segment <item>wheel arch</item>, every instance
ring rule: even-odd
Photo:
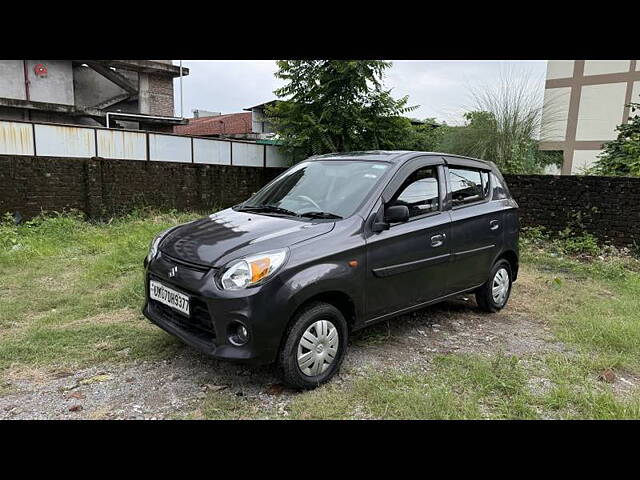
[[[516,281],[518,275],[519,267],[519,261],[518,256],[516,252],[512,250],[506,250],[499,255],[496,259],[494,263],[498,261],[503,259],[508,261],[511,267],[512,281]]]
[[[299,312],[308,305],[315,302],[322,302],[330,304],[339,310],[344,316],[350,331],[355,324],[357,313],[354,301],[348,293],[338,290],[327,290],[329,291],[319,292],[309,296],[299,303],[289,316],[289,324]]]
[[[281,352],[285,344],[288,333],[292,327],[292,324],[297,314],[309,305],[317,302],[321,302],[329,304],[335,307],[341,312],[345,319],[349,333],[353,329],[356,321],[357,313],[355,304],[351,296],[344,291],[336,290],[328,290],[307,296],[294,307],[289,315],[285,329],[286,334],[282,336],[277,352]]]

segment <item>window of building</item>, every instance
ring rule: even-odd
[[[400,188],[395,196],[389,203],[389,205],[404,205],[408,207],[411,218],[438,211],[439,209],[439,189],[437,167],[425,167],[417,170],[410,175]]]

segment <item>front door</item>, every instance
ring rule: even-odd
[[[442,296],[446,286],[446,275],[450,252],[450,215],[442,209],[444,194],[444,172],[441,166],[432,165],[405,169],[404,178],[397,190],[386,196],[391,199],[379,208],[395,205],[407,205],[411,217],[408,222],[391,224],[389,229],[378,233],[372,233],[367,239],[367,275],[366,286],[367,322],[374,321],[385,315],[397,312]]]

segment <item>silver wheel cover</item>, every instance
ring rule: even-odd
[[[325,372],[334,361],[337,355],[339,343],[339,337],[337,329],[334,324],[327,320],[319,320],[309,326],[303,334],[298,344],[297,353],[297,359],[298,365],[303,374],[311,377],[319,375]]]
[[[508,271],[504,268],[500,268],[496,273],[493,279],[492,284],[492,297],[494,302],[499,306],[503,305],[506,300],[510,285],[510,281]]]

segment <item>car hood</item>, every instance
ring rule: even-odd
[[[238,212],[232,209],[226,209],[202,219],[182,225],[169,232],[162,241],[159,248],[161,252],[184,261],[201,265],[220,267],[232,260],[243,256],[286,247],[331,231],[336,223],[323,220],[315,220],[309,221],[277,216]]]

